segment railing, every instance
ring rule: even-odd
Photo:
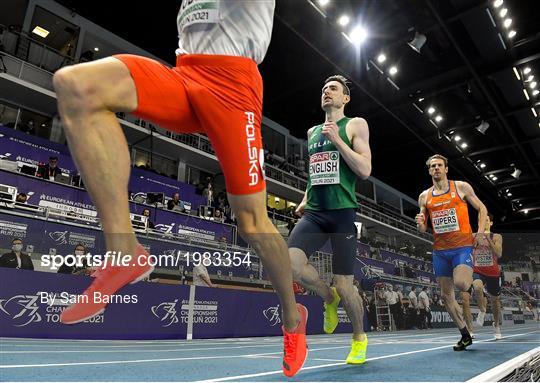
[[[73,57],[65,55],[56,49],[52,48],[41,42],[36,40],[29,34],[12,30],[4,25],[0,25],[0,28],[4,28],[3,43],[5,52],[21,59],[25,62],[31,64],[48,72],[52,73],[64,66],[74,64],[75,62]]]

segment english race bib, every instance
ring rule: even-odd
[[[188,26],[201,23],[216,23],[220,21],[219,8],[219,0],[184,0],[181,6],[177,20],[178,28],[181,31]]]
[[[310,156],[309,172],[312,185],[321,185],[338,184],[340,183],[339,160],[340,156],[339,151],[327,151],[325,152],[316,153]]]
[[[434,232],[437,234],[440,234],[452,232],[459,231],[460,229],[457,213],[455,208],[451,208],[449,209],[445,209],[432,212],[431,218],[433,225]]]

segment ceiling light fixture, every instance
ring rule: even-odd
[[[39,26],[37,26],[32,30],[32,34],[33,33],[43,38],[46,38],[50,32],[47,30]]]
[[[320,6],[324,7],[331,1],[329,0],[318,0],[318,2]]]
[[[415,35],[413,39],[409,42],[406,43],[412,48],[412,49],[418,53],[420,53],[421,49],[425,44],[427,41],[427,37],[423,34],[422,34],[417,31],[415,31]]]
[[[519,178],[522,172],[520,169],[516,168],[514,168],[514,170],[511,174],[512,177],[516,179],[520,179]]]
[[[435,118],[436,122],[441,122],[443,119],[444,118],[440,115],[437,115]]]
[[[483,134],[487,131],[490,126],[491,125],[487,122],[483,120],[482,121],[476,128],[477,131]]]
[[[428,112],[430,115],[434,113],[435,112],[435,108],[431,106],[431,107],[428,108]]]
[[[499,14],[501,18],[504,18],[508,12],[508,9],[507,8],[503,8],[503,10],[502,8]]]
[[[463,149],[466,149],[468,146],[468,144],[464,142],[459,146]]]
[[[458,135],[457,135],[455,136],[454,137],[454,141],[459,142],[461,139],[462,138]]]
[[[510,27],[512,23],[512,19],[510,18],[506,18],[508,19],[505,19],[503,24],[505,28],[509,28]]]
[[[378,55],[377,59],[378,63],[382,63],[386,61],[386,57],[385,54],[382,53]]]
[[[355,26],[351,31],[349,35],[349,37],[352,41],[353,44],[357,46],[361,45],[367,38],[368,35],[366,30],[361,26]]]
[[[349,24],[350,20],[349,16],[345,15],[342,15],[338,20],[338,22],[341,26],[345,26]]]
[[[394,75],[398,72],[398,70],[396,66],[392,66],[389,70],[389,74],[393,76]]]
[[[480,168],[484,169],[486,166],[486,164],[485,163],[481,163],[480,166]]]
[[[513,38],[516,36],[517,32],[515,30],[511,30],[508,34],[508,38],[512,39]]]
[[[531,68],[530,67],[526,67],[523,71],[524,74],[526,75],[530,73],[531,72]]]
[[[505,1],[501,0],[495,0],[493,4],[495,8],[499,8],[503,3]]]

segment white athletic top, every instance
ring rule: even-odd
[[[176,55],[187,54],[206,54],[236,56],[251,58],[259,64],[263,61],[271,39],[275,4],[275,0],[183,0],[177,18],[179,37],[179,47],[176,51]]]

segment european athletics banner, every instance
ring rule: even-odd
[[[9,160],[14,161],[18,161],[27,164],[37,165],[40,163],[47,163],[49,157],[53,156],[58,157],[58,166],[64,171],[74,174],[76,173],[76,167],[71,157],[67,146],[55,143],[40,137],[27,134],[23,132],[8,128],[0,125],[0,155]]]
[[[0,336],[5,337],[85,339],[186,339],[190,309],[189,294],[190,286],[141,282],[124,287],[113,296],[114,302],[109,304],[104,313],[83,323],[66,325],[59,322],[60,312],[77,298],[91,282],[91,278],[72,275],[62,275],[33,271],[0,268],[2,287],[0,294]],[[195,287],[193,306],[193,338],[209,338],[281,335],[281,313],[277,297],[274,293]],[[323,332],[322,319],[322,300],[311,296],[296,296],[297,300],[309,309],[308,334],[319,334]],[[351,332],[351,324],[341,320],[336,333]],[[369,327],[365,316],[365,326]]]

